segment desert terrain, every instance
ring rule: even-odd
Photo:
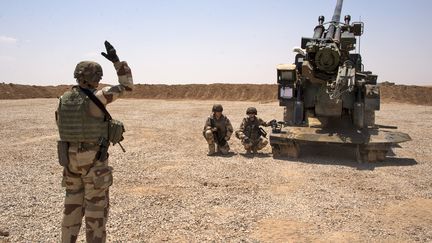
[[[229,142],[232,152],[227,156],[207,157],[207,143],[202,136],[202,127],[214,103],[224,104],[224,112],[237,129],[248,106],[257,106],[259,116],[265,120],[282,119],[282,108],[274,101],[262,102],[246,96],[244,101],[227,101],[228,99],[137,99],[122,99],[108,106],[113,117],[124,122],[127,130],[123,144],[127,152],[123,153],[117,145],[110,148],[110,163],[114,168],[114,183],[110,190],[110,213],[107,229],[109,242],[303,242],[431,242],[432,236],[432,106],[385,101],[377,115],[377,123],[397,126],[400,131],[409,133],[413,140],[393,149],[394,154],[382,163],[356,163],[354,149],[330,146],[303,147],[300,159],[273,159],[270,146],[254,157],[246,156],[238,140],[233,136]],[[0,236],[0,242],[59,242],[64,190],[61,186],[62,167],[57,163],[56,142],[58,135],[54,119],[57,98],[15,99],[7,98],[0,101]],[[78,241],[84,243],[85,237],[82,228]]]

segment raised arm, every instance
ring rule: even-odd
[[[129,92],[133,90],[133,81],[132,74],[131,70],[126,61],[120,61],[113,46],[107,41],[105,42],[106,53],[102,52],[101,55],[110,60],[113,64],[117,74],[119,84],[114,86],[108,86],[96,92],[96,96],[105,104],[109,104],[118,98],[123,96],[125,92]]]

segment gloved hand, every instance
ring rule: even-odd
[[[104,42],[104,43],[106,50],[107,53],[101,52],[101,55],[108,59],[109,60],[114,63],[119,61],[119,57],[117,56],[116,51],[112,45],[107,41]]]
[[[250,139],[246,136],[242,139],[244,143],[250,143]]]
[[[270,125],[272,125],[277,123],[277,120],[275,119],[272,120],[267,123],[268,127]]]
[[[216,132],[218,130],[216,129],[218,128],[215,127],[211,128],[212,133],[213,132]]]
[[[225,138],[225,141],[229,141],[230,140],[230,136],[225,136],[224,140]]]

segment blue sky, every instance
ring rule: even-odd
[[[116,75],[110,63],[99,54],[104,49],[103,40],[108,40],[117,48],[120,59],[128,61],[136,83],[165,84],[196,83],[275,83],[276,65],[280,63],[292,63],[294,58],[293,47],[300,45],[301,36],[311,37],[319,15],[323,15],[330,20],[337,0],[292,1],[286,0],[188,0],[118,1],[104,0],[86,1],[22,0],[10,1],[0,0],[0,82],[41,85],[74,84],[73,69],[80,60],[93,60],[99,62],[104,70],[103,83],[116,84]],[[378,75],[379,81],[390,81],[402,84],[432,85],[432,78],[429,72],[431,62],[432,48],[430,42],[432,35],[431,25],[432,1],[426,0],[403,1],[397,0],[345,0],[342,15],[350,14],[354,20],[362,19],[365,23],[365,32],[361,40],[361,51],[366,69]]]

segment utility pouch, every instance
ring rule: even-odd
[[[108,166],[104,166],[102,167],[94,167],[94,175],[93,177],[94,189],[105,189],[112,185],[113,181],[112,171],[112,167]]]
[[[112,120],[109,121],[109,129],[108,127],[109,141],[114,145],[120,142],[124,139],[123,134],[125,131],[123,123],[120,121],[112,119]]]
[[[57,145],[58,159],[59,164],[64,167],[67,167],[69,163],[68,151],[69,149],[69,143],[65,141],[57,141]]]

